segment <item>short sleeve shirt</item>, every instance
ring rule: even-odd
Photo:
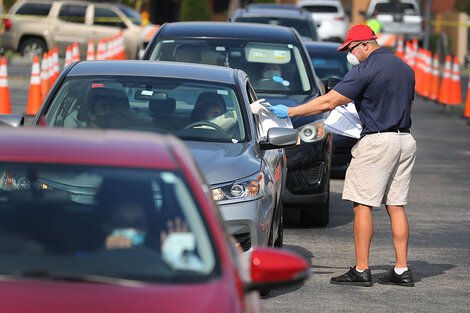
[[[334,87],[335,91],[348,98],[354,100],[363,128],[361,138],[367,134],[379,132],[392,129],[409,129],[411,126],[411,103],[414,99],[415,80],[414,72],[409,65],[396,56],[387,48],[381,48],[372,52],[366,60],[354,67],[344,76],[343,80]]]

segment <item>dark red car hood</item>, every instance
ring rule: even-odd
[[[175,313],[231,312],[242,312],[235,290],[222,280],[205,284],[175,285],[122,286],[99,284],[67,282],[14,280],[4,281],[0,282],[0,312],[17,313],[21,312],[36,313],[101,313],[130,312],[134,313],[147,312]]]

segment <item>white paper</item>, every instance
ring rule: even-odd
[[[324,123],[325,125],[324,130],[331,133],[341,135],[359,139],[362,131],[362,128],[360,119],[356,109],[354,103],[351,102],[343,106],[339,106],[332,110],[327,118]]]
[[[290,118],[280,119],[272,112],[270,111],[264,112],[266,111],[259,112],[259,116],[261,124],[262,132],[261,136],[263,137],[267,137],[267,133],[269,129],[274,127],[291,128],[292,130],[293,126]]]

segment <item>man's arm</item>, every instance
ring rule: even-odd
[[[288,109],[288,113],[289,117],[315,115],[327,112],[333,110],[337,106],[346,104],[352,101],[352,100],[342,95],[334,90],[332,90],[324,95],[313,99],[306,103],[296,107],[292,107]]]

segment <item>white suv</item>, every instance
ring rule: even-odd
[[[346,36],[346,34],[349,28],[350,20],[349,15],[345,12],[341,3],[339,0],[313,0],[311,1],[301,1],[296,4],[310,12],[311,12],[313,18],[318,24],[317,32],[323,41],[334,41],[343,42]]]

